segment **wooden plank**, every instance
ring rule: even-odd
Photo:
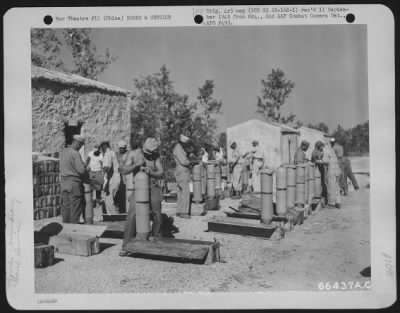
[[[82,256],[88,256],[96,254],[100,252],[99,241],[99,237],[91,237],[83,235],[77,234],[64,234],[62,235],[58,235],[50,237],[49,244],[54,246],[56,252],[63,254],[77,255]]]
[[[35,244],[34,249],[34,254],[35,268],[41,268],[53,265],[54,263],[54,246],[45,244]]]
[[[104,222],[124,221],[126,220],[127,215],[126,213],[123,213],[119,214],[111,214],[113,215],[103,214],[102,217]]]
[[[248,236],[260,237],[265,238],[270,238],[277,227],[273,225],[267,225],[250,223],[242,221],[238,221],[236,218],[224,217],[222,218],[217,218],[208,221],[208,231],[212,231],[226,233]]]
[[[84,236],[93,237],[97,237],[101,236],[104,231],[106,230],[107,226],[101,225],[95,224],[97,225],[89,224],[79,224],[65,223],[61,223],[62,227],[61,231],[58,235],[78,234]]]
[[[129,252],[134,256],[139,257],[149,257],[153,259],[165,260],[172,261],[189,262],[202,264],[206,263],[208,254],[210,253],[210,249],[214,243],[209,244],[203,243],[192,243],[186,240],[168,239],[161,239],[153,241],[137,240],[132,240],[125,246],[125,250]]]
[[[260,220],[260,214],[255,213],[241,212],[225,212],[228,217],[238,218],[242,218],[251,219]]]

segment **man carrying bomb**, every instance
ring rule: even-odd
[[[132,173],[136,175],[141,168],[149,175],[150,189],[150,209],[153,218],[152,231],[152,236],[156,239],[161,237],[161,229],[162,219],[161,210],[162,194],[160,186],[158,184],[158,180],[163,176],[164,172],[158,149],[159,145],[155,138],[149,137],[144,143],[142,149],[138,149],[129,152],[128,159],[124,166],[121,167],[121,173],[126,175]],[[130,240],[136,236],[136,211],[135,194],[133,191],[129,199],[129,209],[125,225],[124,235],[122,249],[119,254],[121,256],[125,256],[129,253],[124,250],[125,246]]]

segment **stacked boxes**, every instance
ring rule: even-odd
[[[59,159],[40,156],[33,159],[33,194],[34,218],[35,220],[40,219],[47,218],[59,215],[61,211],[60,184]]]

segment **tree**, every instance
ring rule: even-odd
[[[296,115],[292,113],[287,116],[283,116],[281,112],[281,108],[284,104],[287,97],[288,97],[295,85],[292,81],[286,79],[285,74],[280,68],[271,70],[273,71],[268,75],[267,80],[261,80],[262,86],[262,96],[258,96],[257,109],[257,113],[262,115],[267,121],[282,123],[286,124],[294,121]]]
[[[31,34],[31,60],[32,64],[41,67],[47,68],[48,69],[61,70],[65,67],[61,59],[60,61],[60,51],[62,43],[58,37],[53,29],[32,29]]]
[[[31,55],[32,64],[42,67],[55,70],[59,70],[76,74],[90,79],[97,80],[99,75],[105,71],[111,63],[115,61],[116,57],[112,56],[107,48],[104,53],[97,53],[96,47],[92,42],[90,29],[80,28],[82,29],[66,29],[62,30],[48,29],[33,29],[31,33],[31,46],[32,50]],[[72,55],[72,67],[67,67],[61,54],[61,47],[65,47]]]
[[[184,133],[193,139],[195,148],[206,147],[211,147],[215,140],[216,121],[212,116],[220,111],[222,103],[212,98],[214,85],[212,81],[206,81],[203,87],[199,88],[198,102],[190,103],[187,95],[180,95],[175,91],[173,82],[170,77],[170,72],[164,64],[157,73],[140,78],[134,80],[134,99],[136,104],[132,111],[131,146],[138,146],[142,144],[147,137],[152,136],[158,139],[160,143],[160,153],[164,161],[167,179],[172,179],[173,175],[172,171],[175,166],[172,154],[172,150],[180,134]]]
[[[306,126],[309,128],[310,128],[314,129],[319,130],[327,134],[329,133],[329,129],[327,125],[325,123],[321,122],[319,123],[315,125],[314,125],[310,123]]]
[[[224,150],[225,152],[227,149],[227,136],[226,132],[222,132],[218,135],[218,139],[217,142],[218,146],[222,147]]]

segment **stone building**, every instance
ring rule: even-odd
[[[82,156],[86,156],[96,143],[100,143],[103,140],[109,140],[113,150],[117,150],[117,144],[119,140],[123,139],[130,143],[131,123],[131,91],[72,74],[58,72],[38,67],[32,66],[31,80],[32,102],[32,151],[43,153],[57,153],[71,143],[73,134],[83,134],[86,138],[86,142]]]

